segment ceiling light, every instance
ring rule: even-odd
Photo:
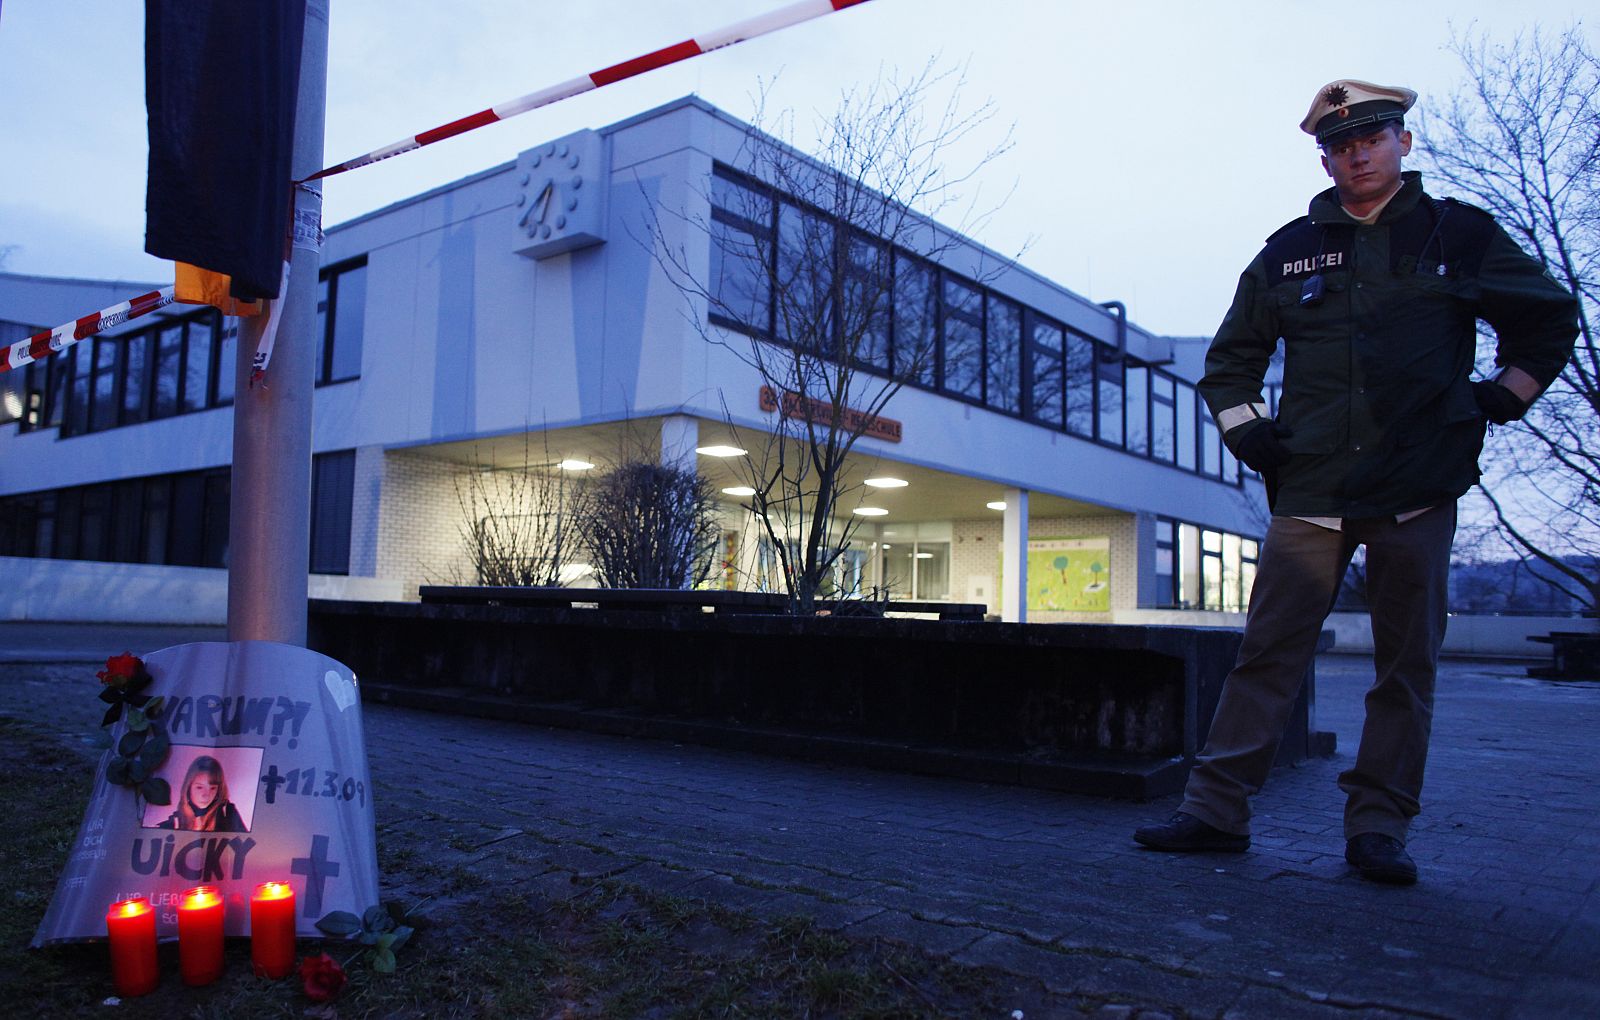
[[[582,471],[591,469],[595,467],[594,463],[576,459],[564,459],[557,465],[561,470],[576,471]]]
[[[757,490],[748,486],[734,486],[721,489],[722,494],[738,497],[744,497],[753,496]]]
[[[737,447],[725,445],[710,445],[696,448],[696,453],[713,457],[726,458],[746,455],[747,451]]]
[[[906,480],[898,478],[885,476],[886,477],[871,478],[865,479],[865,485],[877,488],[900,488],[905,487],[909,484]]]
[[[985,504],[988,509],[999,511],[1003,511],[1008,507],[1005,501],[992,501]]]
[[[855,509],[853,513],[857,515],[872,517],[884,516],[888,514],[888,510],[883,508],[863,506]]]
[[[930,552],[918,552],[914,554],[916,559],[933,559],[935,554]]]

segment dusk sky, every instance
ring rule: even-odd
[[[690,93],[748,119],[761,81],[774,78],[768,108],[794,110],[798,145],[809,148],[814,119],[835,107],[841,89],[874,79],[882,69],[916,70],[931,56],[967,66],[966,105],[996,104],[989,130],[949,157],[959,167],[1011,128],[1016,146],[980,174],[978,206],[1006,202],[976,237],[1002,254],[1027,246],[1023,265],[1096,301],[1122,300],[1137,323],[1161,334],[1210,335],[1228,304],[1238,273],[1277,226],[1304,211],[1309,196],[1327,185],[1312,142],[1297,127],[1317,87],[1338,77],[1414,87],[1424,113],[1461,81],[1460,63],[1447,49],[1453,34],[1482,30],[1499,42],[1539,26],[1555,32],[1574,24],[1588,5],[1567,0],[1507,3],[1250,2],[1219,5],[1167,2],[1094,5],[1050,0],[873,0],[865,5],[584,95],[326,182],[326,226],[509,160],[521,150],[582,127],[600,127]],[[142,253],[146,148],[143,73],[143,4],[133,0],[4,0],[0,13],[0,114],[5,144],[0,166],[0,271],[163,282],[164,264]],[[782,5],[786,0],[485,0],[451,5],[410,0],[332,0],[325,163],[336,162],[503,101]]]

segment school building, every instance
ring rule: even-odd
[[[471,478],[533,462],[535,471],[598,472],[638,443],[694,464],[719,493],[743,485],[739,450],[781,415],[745,353],[749,344],[786,342],[758,268],[737,266],[727,252],[799,218],[827,218],[761,177],[750,147],[779,144],[700,100],[686,97],[620,122],[540,144],[505,163],[327,230],[320,289],[309,590],[323,597],[411,599],[425,583],[474,583],[464,535]],[[1229,455],[1196,392],[1206,340],[1155,336],[1127,319],[1121,305],[1090,301],[948,230],[936,251],[855,233],[811,259],[871,252],[872,272],[892,274],[881,347],[857,366],[868,380],[895,374],[894,353],[922,340],[930,354],[880,414],[894,427],[870,430],[853,452],[852,477],[875,480],[840,510],[862,516],[838,577],[841,588],[887,588],[894,598],[986,603],[994,615],[1037,622],[1197,622],[1243,609],[1266,522],[1260,480]],[[173,304],[0,379],[0,618],[212,622],[224,615],[236,325],[209,308]],[[0,274],[0,342],[8,343],[160,285]],[[719,588],[771,585],[771,548],[740,495],[722,494]],[[579,551],[563,575],[579,585],[590,575]],[[1007,589],[1006,551],[1027,575]]]

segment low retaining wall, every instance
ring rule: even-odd
[[[1205,736],[1223,679],[1237,654],[1238,632],[1190,628],[851,619],[317,601],[311,607],[309,645],[353,667],[366,695],[426,707],[911,769],[1122,796],[1153,796],[1176,789]],[[1307,725],[1312,682],[1309,678],[1278,760],[1290,762],[1330,748]]]
[[[225,569],[31,558],[0,557],[0,620],[82,623],[131,623],[222,626],[226,624],[228,574]],[[365,577],[311,574],[307,581],[309,597],[331,599],[398,599],[401,594],[401,582]]]
[[[1457,614],[1451,613],[1441,653],[1456,656],[1548,661],[1548,647],[1532,642],[1528,638],[1562,631],[1593,631],[1600,635],[1600,620],[1552,616],[1504,616]],[[1190,610],[1141,610],[1117,610],[1112,621],[1118,624],[1166,625],[1172,624],[1202,627],[1243,628],[1245,614]],[[1325,621],[1324,628],[1334,634],[1333,653],[1372,654],[1373,646],[1370,617],[1364,612],[1333,612]]]

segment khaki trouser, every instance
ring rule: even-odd
[[[1240,657],[1225,682],[1205,747],[1189,777],[1181,810],[1225,832],[1249,834],[1249,796],[1259,791],[1268,775],[1326,617],[1356,547],[1365,543],[1367,594],[1372,620],[1376,681],[1365,697],[1366,717],[1354,767],[1340,774],[1339,784],[1346,794],[1345,837],[1373,831],[1404,841],[1409,820],[1417,814],[1430,733],[1437,659],[1446,629],[1448,567],[1456,520],[1454,502],[1399,524],[1391,518],[1347,519],[1341,532],[1292,518],[1274,517],[1268,530],[1249,605]]]

